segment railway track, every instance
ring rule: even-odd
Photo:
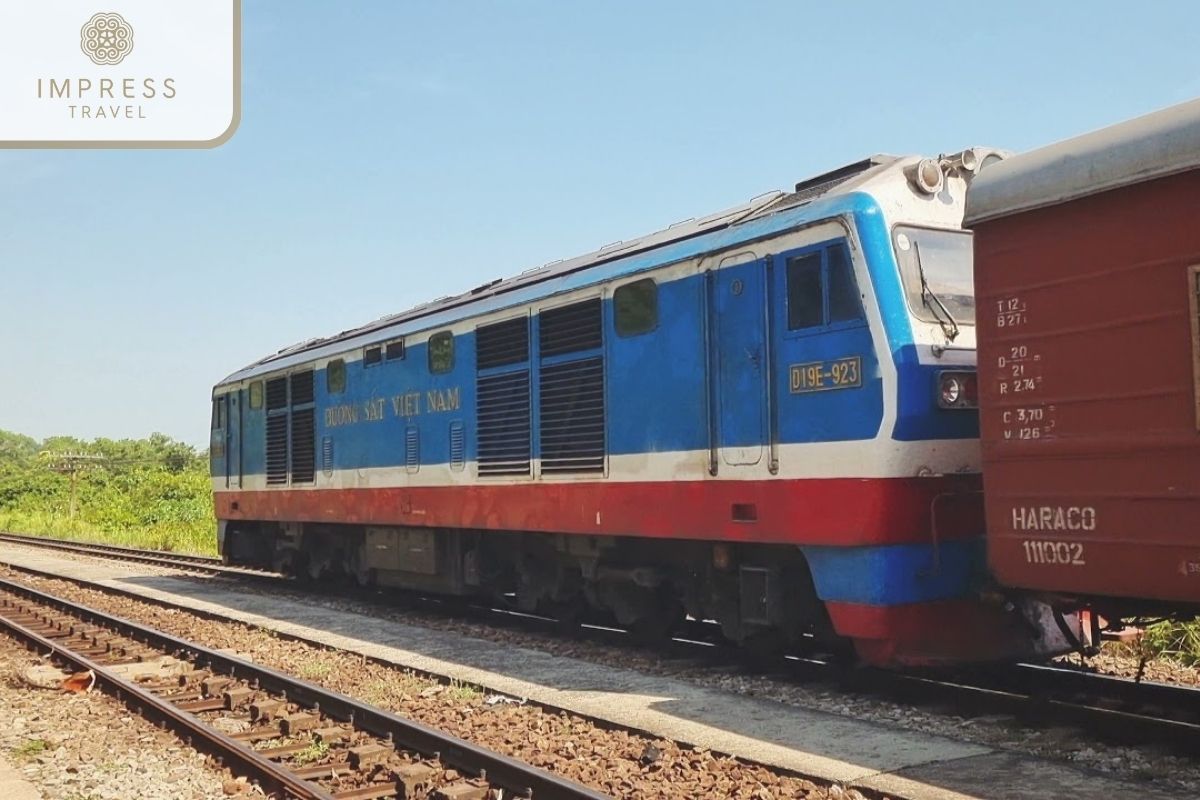
[[[257,782],[266,794],[308,800],[430,797],[434,800],[477,800],[521,797],[542,800],[598,800],[605,795],[530,766],[312,684],[225,653],[5,580],[0,580],[0,627],[32,649],[77,672],[92,672],[97,686],[156,723],[169,728],[234,771]]]
[[[814,654],[748,661],[735,647],[721,645],[710,625],[690,620],[686,631],[663,646],[663,653],[672,658],[727,667],[732,664],[794,681],[832,683],[844,691],[886,698],[894,701],[948,709],[959,715],[1008,715],[1030,725],[1073,725],[1096,738],[1128,744],[1160,743],[1189,754],[1200,754],[1200,689],[1123,678],[1057,665],[1019,664],[948,671],[899,673],[868,668],[850,669],[835,660]],[[562,633],[556,620],[477,605],[466,606],[438,601],[421,605],[423,611],[454,617],[466,613],[485,624],[554,636]],[[139,551],[110,545],[97,546],[0,533],[0,540],[64,550],[85,555],[131,560],[183,569],[175,554]],[[216,567],[212,573],[242,579],[274,575],[220,566],[218,560],[191,555],[182,563]],[[608,627],[583,626],[581,636],[608,644],[628,644],[628,635]],[[353,594],[352,599],[391,608],[384,594]],[[144,601],[155,602],[134,593],[125,593]],[[121,591],[102,585],[104,592]]]
[[[191,554],[142,549],[96,542],[63,540],[40,536],[0,532],[0,541],[82,555],[103,557],[195,572],[209,575],[242,578],[250,577],[283,580],[282,576],[270,571],[225,565],[220,558]]]

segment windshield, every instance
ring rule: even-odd
[[[892,235],[909,306],[917,318],[929,322],[939,322],[937,301],[942,303],[957,323],[973,325],[975,321],[975,308],[973,283],[972,234],[967,231],[953,231],[903,226],[897,226]],[[937,300],[930,298],[923,293],[921,275],[922,267],[926,284]]]

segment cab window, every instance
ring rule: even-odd
[[[863,322],[865,318],[860,294],[854,275],[848,250],[844,242],[788,258],[786,265],[788,328],[793,331],[815,328],[834,324]]]

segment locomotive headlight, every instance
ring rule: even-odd
[[[978,404],[977,391],[977,379],[975,373],[963,371],[943,371],[938,374],[938,405],[943,408],[976,408]]]
[[[923,159],[915,165],[908,167],[905,171],[912,185],[923,194],[934,195],[940,192],[944,185],[944,176],[941,164],[933,159]]]

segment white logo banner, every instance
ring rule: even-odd
[[[8,32],[0,60],[0,147],[211,147],[223,143],[235,132],[240,116],[240,0],[25,0],[0,4],[0,29]]]

